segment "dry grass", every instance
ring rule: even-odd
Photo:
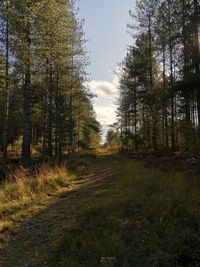
[[[35,211],[34,207],[40,203],[44,202],[48,199],[50,194],[56,191],[60,188],[67,187],[70,183],[72,177],[64,166],[58,167],[59,166],[52,167],[46,164],[35,170],[35,174],[31,174],[25,169],[21,167],[16,171],[10,175],[10,176],[0,187],[0,234],[1,234],[12,228],[13,221],[19,220],[20,219],[27,215],[27,209],[30,209],[32,213]]]
[[[102,266],[129,267],[135,266],[140,267],[170,267],[174,266],[185,267],[194,267],[199,266],[200,258],[200,207],[200,188],[199,177],[189,175],[185,172],[165,171],[143,166],[145,165],[122,155],[109,154],[106,158],[99,155],[90,168],[95,175],[90,176],[92,184],[88,184],[88,178],[85,182],[80,180],[76,182],[81,183],[82,188],[64,196],[60,202],[54,198],[54,204],[37,218],[31,218],[32,224],[32,244],[37,244],[37,258],[31,245],[27,252],[26,238],[22,237],[27,230],[26,225],[21,229],[16,246],[11,242],[6,251],[13,249],[6,260],[8,264],[2,266],[12,266],[19,262],[18,266],[41,266],[45,259],[47,266],[61,266],[77,267],[81,266],[96,267]],[[47,196],[46,192],[55,190],[51,185],[51,180],[48,176],[50,171],[42,171],[35,177],[33,197],[29,196],[28,200],[32,203],[36,203],[35,194],[39,197]],[[16,210],[20,203],[30,207],[26,194],[24,199],[21,195],[20,202],[17,198],[12,202],[7,202],[10,210]],[[13,227],[9,219],[4,216],[1,227],[3,232]],[[27,190],[27,182],[14,182],[23,192]],[[45,248],[45,253],[41,254],[42,246],[41,240],[48,240],[48,244]],[[47,176],[47,182],[50,186],[43,186],[46,182],[42,175]],[[21,249],[22,242],[26,242],[23,249]],[[106,172],[107,168],[116,172]],[[38,181],[38,176],[42,180],[41,185]],[[49,232],[53,233],[49,241]],[[34,236],[37,230],[39,235]],[[104,178],[101,171],[106,174]],[[42,193],[36,193],[39,189]],[[36,230],[39,223],[40,228]],[[42,221],[45,215],[45,222]],[[16,250],[15,246],[20,248]]]

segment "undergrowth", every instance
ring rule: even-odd
[[[66,266],[70,267],[89,266],[93,267],[97,266],[142,267],[194,267],[199,266],[200,260],[200,185],[198,179],[194,177],[188,177],[180,173],[165,172],[149,168],[145,168],[142,164],[127,160],[120,156],[118,160],[118,166],[123,161],[123,166],[118,175],[113,177],[110,186],[105,186],[104,190],[94,192],[87,204],[80,208],[84,211],[82,217],[72,229],[63,234],[63,238],[55,243],[54,250],[48,266]]]
[[[25,169],[21,167],[16,171],[10,175],[6,181],[0,185],[0,239],[4,238],[3,237],[3,233],[12,228],[13,222],[21,217],[26,217],[26,209],[30,208],[34,209],[34,205],[43,202],[47,200],[50,194],[54,192],[60,188],[68,186],[72,177],[64,166],[56,166],[52,167],[46,164],[42,166],[35,170],[35,174],[31,174]]]

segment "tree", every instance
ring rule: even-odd
[[[83,22],[77,19],[77,11],[74,5],[74,1],[66,0],[59,1],[55,0],[51,1],[43,0],[29,1],[31,0],[22,1],[6,0],[1,3],[0,15],[0,24],[2,29],[1,38],[2,63],[1,66],[4,70],[1,80],[1,90],[4,101],[2,101],[0,115],[2,118],[2,125],[1,144],[4,149],[5,157],[8,144],[20,143],[22,139],[22,159],[29,162],[34,147],[38,152],[42,152],[43,156],[55,157],[60,161],[64,151],[68,150],[69,153],[76,151],[81,140],[83,131],[90,131],[87,143],[88,148],[93,143],[95,138],[98,143],[100,134],[99,125],[96,119],[91,102],[90,93],[85,89],[84,85],[86,73],[85,68],[88,62],[84,49],[84,45],[85,41],[82,26]]]
[[[156,150],[161,148],[174,150],[180,148],[189,149],[196,146],[199,141],[198,131],[199,127],[198,95],[199,89],[199,31],[197,26],[199,18],[199,2],[186,0],[182,1],[169,0],[149,1],[137,1],[137,7],[136,14],[130,13],[135,23],[128,26],[132,31],[132,35],[135,40],[135,44],[130,48],[126,57],[123,63],[123,72],[121,76],[119,106],[119,113],[123,139],[126,134],[126,139],[135,136],[135,145],[137,139],[145,146]],[[133,127],[133,120],[135,123]]]

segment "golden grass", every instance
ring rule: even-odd
[[[5,221],[0,222],[0,233],[2,233],[6,231],[11,229],[12,227],[12,222],[10,221],[5,220]]]
[[[12,228],[12,222],[16,220],[24,217],[23,214],[27,214],[27,209],[31,208],[32,211],[34,211],[34,205],[38,205],[40,201],[44,202],[48,199],[50,194],[56,191],[60,188],[65,187],[69,185],[72,177],[64,166],[58,167],[59,166],[52,167],[46,164],[42,166],[37,170],[36,170],[34,175],[30,175],[28,171],[22,167],[10,175],[10,176],[0,187],[0,234],[1,234]]]

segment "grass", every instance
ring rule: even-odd
[[[36,169],[34,174],[30,174],[27,170],[21,167],[16,171],[10,175],[10,176],[5,182],[1,184],[0,189],[0,239],[4,239],[4,233],[12,229],[13,222],[25,218],[36,211],[39,205],[45,205],[45,203],[49,198],[49,196],[60,188],[65,187],[69,185],[72,177],[64,166],[58,167],[59,166],[52,167],[46,164]]]
[[[42,213],[32,217],[20,229],[15,243],[11,240],[4,249],[9,255],[3,266],[11,266],[15,263],[19,266],[44,266],[61,267],[142,267],[195,267],[200,266],[200,182],[199,177],[190,176],[186,173],[160,170],[150,167],[146,167],[141,163],[122,155],[105,154],[96,158],[83,158],[73,159],[75,172],[79,178],[90,171],[90,175],[74,181],[76,185],[71,192],[64,192],[57,190],[70,184],[70,176],[65,167],[50,167],[46,165],[39,169],[32,180],[26,170],[21,169],[11,177],[1,188],[0,199],[1,208],[0,239],[15,225],[15,220],[27,218],[30,209],[32,214],[36,211],[38,205],[44,205]],[[63,192],[56,197],[52,192]],[[25,237],[30,234],[30,241]],[[52,200],[49,206],[49,195]],[[99,179],[102,174],[103,179]]]
[[[174,266],[181,267],[194,267],[199,266],[200,260],[200,187],[199,180],[195,177],[188,177],[181,173],[164,172],[150,168],[146,168],[140,163],[134,162],[121,156],[112,156],[115,162],[122,167],[117,176],[112,177],[110,181],[92,195],[88,202],[81,207],[83,213],[76,225],[62,235],[64,236],[55,243],[51,258],[49,262],[49,266],[65,266],[70,267],[89,266],[93,267],[98,266],[130,266],[143,267],[147,266],[156,267],[170,267]]]
[[[0,233],[4,233],[2,232],[7,231],[11,229],[12,229],[12,222],[8,221],[2,221],[0,224]]]

